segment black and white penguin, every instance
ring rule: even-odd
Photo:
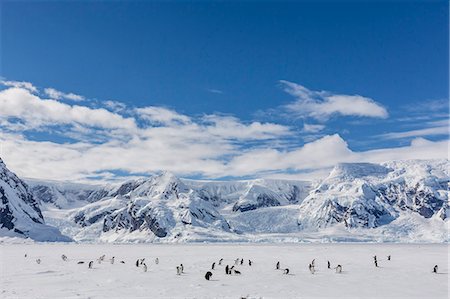
[[[227,264],[225,268],[225,273],[228,274],[229,274],[229,267]]]
[[[243,265],[244,261],[244,259],[241,259],[240,264],[241,265]]]
[[[208,271],[207,273],[206,271],[205,278],[206,280],[210,280],[210,279],[212,276],[213,275],[212,272]]]
[[[155,264],[159,264],[159,258],[155,258]]]
[[[139,260],[140,259],[137,259],[135,264],[137,268],[138,266],[139,268],[139,263],[140,265]]]
[[[120,263],[125,264],[125,261],[121,260]]]
[[[342,273],[342,266],[341,265],[337,265],[335,269],[336,271],[336,273]]]
[[[36,259],[36,263],[39,264],[41,263],[41,259],[37,258],[39,259]]]
[[[93,261],[90,261],[88,265],[88,268],[91,269],[92,269],[93,263]]]
[[[78,264],[84,264],[84,261],[80,261],[78,262],[76,263]]]
[[[289,268],[285,268],[283,272],[283,274],[287,274],[285,275],[289,274]]]
[[[177,275],[181,275],[181,270],[180,266],[178,266],[176,267],[177,273]]]
[[[211,268],[213,271],[215,268],[215,262],[213,262]]]
[[[276,264],[276,270],[279,270],[280,268],[280,264],[279,260]]]
[[[241,275],[241,272],[235,269],[233,269],[233,273],[237,275]],[[230,274],[231,274],[231,273],[230,272]]]
[[[438,265],[435,265],[433,268],[433,273],[437,273],[438,269]]]
[[[184,268],[183,264],[180,264],[180,269],[181,273],[184,273]]]
[[[144,272],[147,272],[147,265],[144,263],[142,263],[143,268]]]
[[[315,269],[313,265],[311,264],[309,264],[309,271],[312,273],[310,274],[314,274],[315,273]]]
[[[391,259],[391,255],[388,255],[387,258],[388,261],[392,260]]]
[[[62,255],[61,257],[63,261],[67,261],[67,256],[63,254]]]
[[[249,258],[248,262],[249,266],[252,266],[252,262]]]
[[[331,269],[331,266],[330,261],[327,261],[327,268],[330,269]]]
[[[112,265],[113,263],[114,265],[115,257],[114,256],[113,256],[110,261]]]
[[[224,258],[221,258],[218,263],[220,265],[222,265],[223,259]]]

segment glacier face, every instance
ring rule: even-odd
[[[28,186],[12,172],[7,169],[3,161],[0,158],[0,235],[28,237],[35,240],[42,241],[70,241],[70,238],[64,236],[54,227],[49,226],[45,224],[43,216],[38,203],[30,191]]]
[[[379,164],[367,163],[342,163],[333,168],[328,177],[317,183],[302,181],[259,179],[242,181],[201,181],[181,179],[169,173],[129,181],[116,185],[97,186],[35,181],[30,183],[35,197],[40,199],[47,222],[60,228],[62,232],[79,241],[130,242],[240,241],[297,241],[318,239],[352,241],[424,241],[437,242],[448,241],[449,195],[448,189],[450,178],[448,160],[416,160],[387,162]]]

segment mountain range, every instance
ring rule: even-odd
[[[0,195],[2,202],[0,209],[0,235],[28,237],[40,241],[119,242],[269,242],[348,241],[433,242],[448,242],[450,162],[446,160],[423,160],[393,161],[379,164],[365,163],[344,163],[336,165],[326,178],[315,182],[307,181],[261,179],[234,181],[204,181],[183,179],[167,172],[118,184],[96,185],[28,179],[22,180],[6,168],[5,164],[0,160]]]

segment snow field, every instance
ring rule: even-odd
[[[448,244],[442,244],[170,244],[129,244],[125,245],[101,244],[37,244],[0,244],[0,293],[2,298],[239,298],[243,297],[254,298],[412,298],[448,298]],[[234,265],[235,258],[244,258],[244,265],[235,266],[243,275],[225,275],[224,265]],[[137,258],[144,258],[149,272],[144,272],[142,267],[136,268],[135,263]],[[333,267],[341,263],[344,273],[336,274],[334,270],[327,269],[327,259]],[[313,276],[308,269],[308,264],[315,258],[317,272]],[[290,268],[290,275],[285,275],[274,267],[278,260],[281,264],[281,269]],[[176,276],[176,265],[184,264],[184,274]],[[212,281],[205,280],[204,276],[207,271],[213,271]],[[374,254],[378,257],[380,267],[376,269],[373,263]],[[439,264],[439,274],[433,274],[431,270],[435,264]],[[103,254],[107,256],[100,265],[95,260]],[[60,258],[63,253],[69,258],[66,263]],[[93,269],[88,269],[88,262],[94,260]],[[216,270],[211,270],[212,262],[216,262]],[[223,265],[217,265],[220,258],[224,259]],[[253,261],[252,267],[248,266],[248,258]],[[36,258],[42,259],[40,265],[35,262]],[[392,261],[387,261],[387,255],[392,255]],[[154,263],[155,257],[159,257],[159,264]],[[109,259],[115,255],[114,265]],[[78,261],[86,262],[80,265]]]

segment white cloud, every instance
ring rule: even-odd
[[[313,118],[320,121],[325,121],[333,115],[383,118],[388,118],[388,111],[380,104],[369,98],[358,95],[348,95],[334,94],[324,91],[316,91],[310,90],[301,85],[287,81],[281,79],[284,91],[285,91],[298,99],[296,101],[285,106],[285,109],[296,117],[307,118]]]
[[[113,100],[108,100],[102,102],[105,107],[113,111],[114,112],[122,112],[126,110],[127,108],[126,104],[122,102]]]
[[[11,118],[19,119],[27,129],[34,129],[45,126],[64,125],[78,124],[86,126],[98,127],[106,129],[122,129],[133,130],[136,126],[133,119],[128,119],[102,108],[98,109],[94,109],[84,106],[74,105],[70,105],[54,100],[44,100],[35,95],[30,93],[27,89],[13,87],[0,91],[0,120],[7,121]]]
[[[170,109],[162,107],[150,106],[149,107],[139,108],[135,109],[139,117],[152,123],[169,124],[186,124],[190,122],[190,118],[185,115],[180,114]]]
[[[379,135],[379,137],[386,139],[396,139],[416,137],[431,136],[445,135],[449,135],[450,131],[449,130],[449,120],[442,120],[438,121],[432,121],[425,124],[431,127],[401,132],[392,132]]]
[[[306,133],[316,133],[322,131],[325,127],[325,125],[317,124],[310,124],[304,123],[302,131]]]
[[[51,98],[52,99],[58,100],[65,99],[75,101],[82,101],[86,99],[82,96],[72,93],[64,93],[55,89],[51,88],[45,88],[44,90],[45,94]]]
[[[290,131],[288,127],[281,125],[270,123],[253,122],[249,124],[245,124],[241,122],[237,118],[229,116],[211,115],[207,115],[203,117],[203,121],[207,124],[207,130],[211,135],[227,139],[245,139],[249,140],[268,139],[289,135]]]
[[[38,91],[36,87],[31,83],[30,82],[18,81],[6,81],[2,80],[0,83],[5,86],[10,87],[22,88],[30,91],[34,93],[37,93]]]
[[[124,117],[118,109],[112,112],[102,108],[96,109],[81,105],[70,105],[54,100],[41,98],[25,88],[13,87],[0,91],[0,155],[12,170],[24,177],[85,181],[96,175],[110,181],[115,170],[122,170],[131,174],[152,173],[162,170],[168,170],[182,176],[199,175],[208,178],[228,176],[280,176],[301,171],[303,177],[309,173],[314,176],[339,162],[380,162],[395,159],[432,158],[447,158],[448,140],[435,142],[422,139],[414,139],[409,146],[358,152],[353,151],[339,135],[327,135],[298,147],[289,140],[294,137],[292,128],[274,123],[245,122],[235,117],[214,114],[197,117],[190,117],[167,108],[151,106],[134,109],[130,117]],[[62,135],[76,139],[71,143],[58,143],[54,141],[37,141],[28,139],[24,133],[26,130],[41,131],[52,134],[57,129]],[[314,131],[323,129],[321,124],[305,125],[304,130]],[[444,126],[442,121],[428,124],[432,126]],[[131,112],[126,106],[119,104],[119,108]],[[300,93],[312,93],[299,87]],[[109,108],[114,107],[115,103],[105,104]],[[64,131],[68,125],[72,129]]]

